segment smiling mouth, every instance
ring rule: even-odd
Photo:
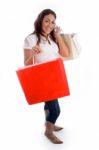
[[[54,30],[49,28],[45,30],[51,31]]]

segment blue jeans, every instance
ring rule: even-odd
[[[59,104],[58,99],[54,99],[56,100],[53,100],[46,102],[45,103],[44,109],[47,110],[49,110],[49,113],[46,119],[46,121],[48,121],[54,124],[55,124],[56,121],[60,113],[60,108]]]

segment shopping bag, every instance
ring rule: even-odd
[[[21,86],[23,90],[25,96],[28,103],[29,104],[34,104],[42,102],[50,101],[55,99],[58,98],[70,95],[70,91],[69,89],[68,82],[64,66],[63,61],[60,59],[62,58],[57,58],[57,59],[40,64],[30,65],[19,69],[18,68],[16,72]]]
[[[77,58],[80,54],[81,50],[81,47],[78,41],[76,36],[74,35],[72,38],[71,34],[61,34],[61,36],[64,42],[68,48],[69,50],[69,56],[66,57],[65,55],[63,56],[64,55],[60,56],[64,59],[62,60],[69,60]]]

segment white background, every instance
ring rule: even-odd
[[[0,149],[5,150],[17,150],[21,149],[28,150],[32,150],[36,148],[38,150],[43,150],[58,149],[65,150],[63,149],[71,150],[75,149],[77,150],[90,149],[99,150],[99,66],[98,68],[99,60],[99,18],[98,14],[99,14],[98,0],[60,0],[62,1],[54,0],[23,0],[25,1],[19,0],[1,0],[0,3]],[[63,126],[64,130],[55,134],[59,137],[65,142],[61,145],[55,145],[49,142],[45,137],[43,133],[44,131],[44,120],[43,103],[34,105],[28,105],[25,99],[24,95],[20,86],[16,75],[16,71],[18,67],[23,66],[23,43],[24,39],[27,35],[33,31],[33,23],[37,16],[39,12],[45,8],[49,8],[54,10],[57,15],[57,24],[62,27],[65,33],[70,33],[74,32],[78,34],[78,38],[82,48],[82,51],[79,58],[71,61],[65,62],[65,66],[68,78],[68,80],[71,92],[71,96],[62,98],[59,100],[61,108],[61,114],[56,123]]]

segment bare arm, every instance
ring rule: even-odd
[[[32,50],[30,49],[24,49],[24,64],[25,66],[33,64],[33,57]]]
[[[61,27],[56,26],[55,28],[55,32],[54,32],[57,44],[58,44],[59,50],[60,55],[64,57],[68,57],[69,55],[69,50],[68,45],[65,44],[60,34],[61,29],[59,28]]]
[[[24,64],[25,66],[30,65],[35,63],[35,55],[37,55],[37,54],[42,52],[42,51],[39,45],[35,45],[37,46],[32,47],[32,49],[24,49]]]
[[[61,56],[66,57],[70,56],[69,55],[69,48],[68,47],[64,42],[61,36],[59,34],[57,37],[57,40],[56,40],[59,48],[59,52]]]

